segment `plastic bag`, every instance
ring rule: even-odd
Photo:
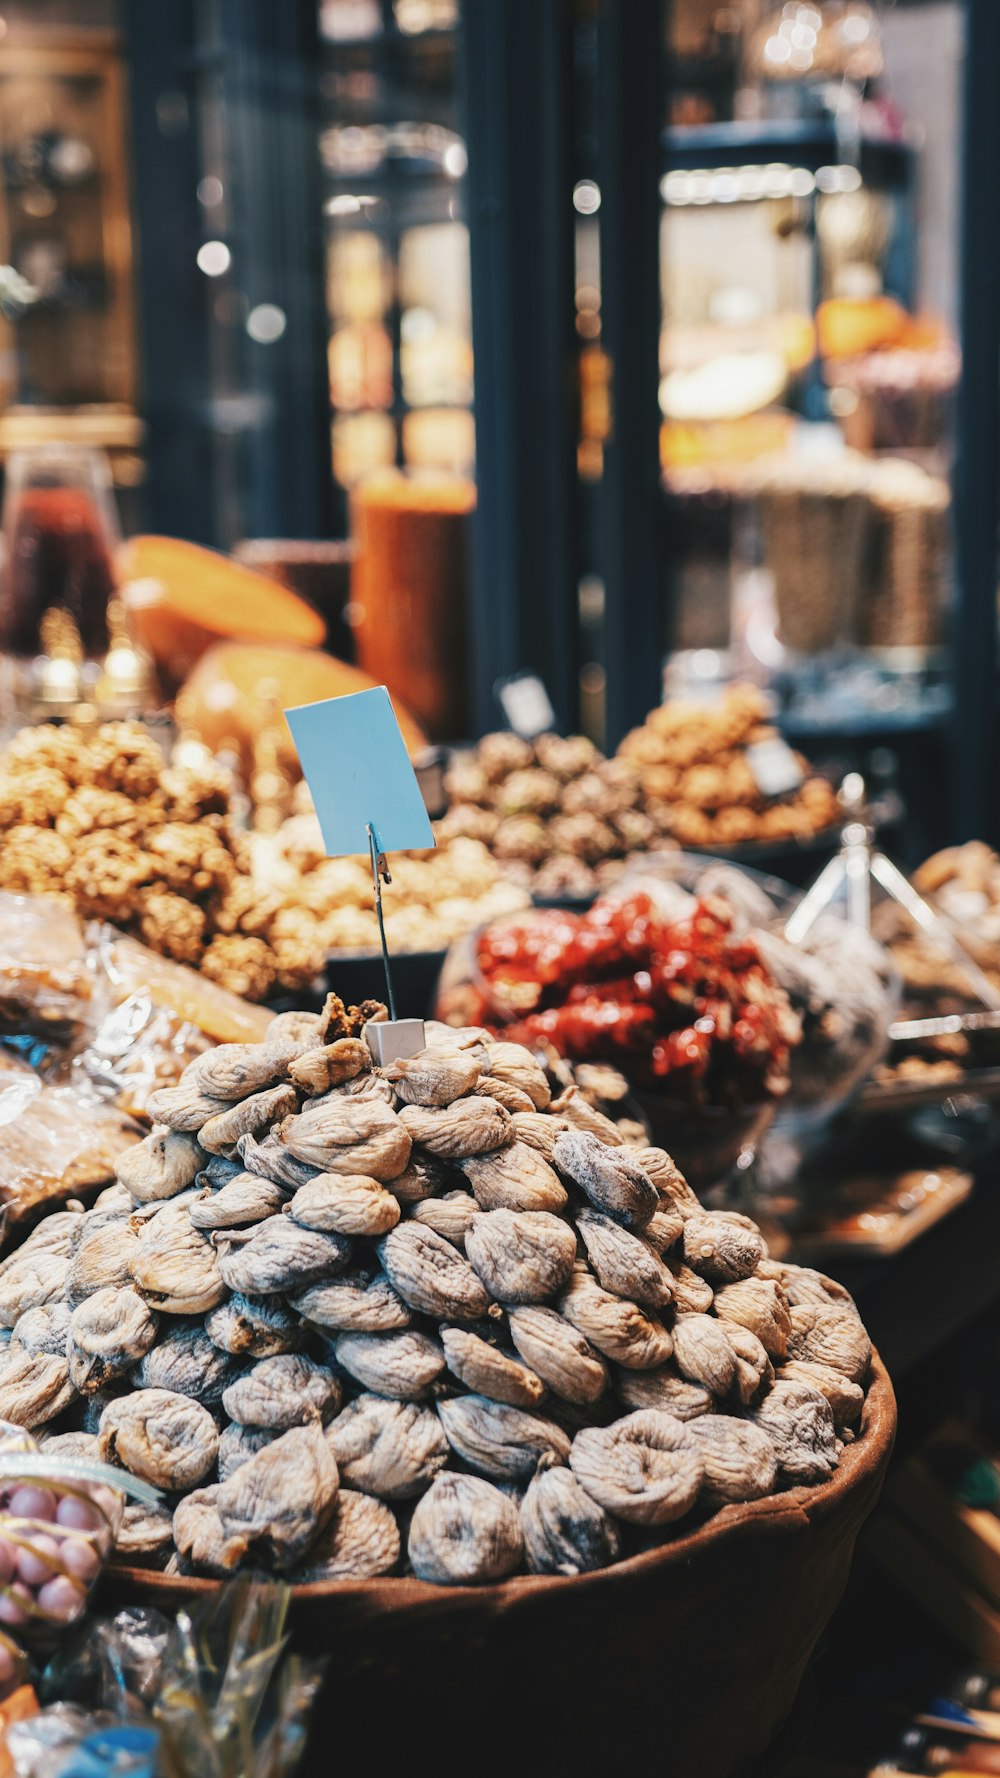
[[[143,1131],[118,1108],[99,1099],[90,1088],[50,1084],[11,1056],[0,1061],[0,1199],[6,1221],[19,1222],[51,1199],[65,1198],[112,1180],[120,1153],[140,1139]]]
[[[159,1493],[126,1473],[102,1464],[46,1456],[29,1432],[4,1422],[0,1426],[0,1623],[22,1636],[59,1629],[76,1620],[83,1611],[102,1566],[111,1553],[124,1510],[126,1492],[156,1503]]]
[[[256,1042],[262,1040],[271,1016],[269,1009],[253,1006],[190,969],[162,957],[112,927],[95,923],[87,928],[89,966],[93,977],[92,1017],[87,1039],[74,1058],[73,1071],[97,1090],[114,1096],[120,1109],[142,1117],[151,1091],[175,1084],[190,1061],[218,1042]]]
[[[80,1030],[90,1016],[93,980],[87,965],[87,946],[81,925],[70,904],[58,898],[16,895],[0,891],[0,1027],[39,1035],[64,1043]]]

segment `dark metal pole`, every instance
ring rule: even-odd
[[[330,535],[335,512],[330,455],[330,422],[324,302],[322,195],[318,142],[320,124],[318,10],[314,0],[218,0],[216,12],[221,40],[219,78],[226,115],[232,204],[234,277],[250,314],[268,304],[284,315],[284,329],[277,338],[255,338],[252,330],[242,329],[242,368],[248,393],[246,522],[260,535],[310,538]]]
[[[213,483],[213,448],[209,415],[210,373],[208,342],[210,283],[197,268],[196,256],[203,237],[203,221],[196,194],[200,170],[194,54],[195,32],[192,0],[149,9],[139,0],[128,0],[123,13],[127,33],[131,111],[131,170],[138,239],[137,296],[140,310],[141,410],[147,426],[146,455],[149,478],[143,491],[144,527],[206,543],[217,543]]]
[[[611,436],[606,449],[600,496],[600,525],[605,595],[606,743],[610,750],[661,696],[660,533],[662,514],[659,462],[658,358],[660,321],[659,244],[661,133],[666,98],[663,7],[646,0],[603,0],[598,20],[598,114],[603,342],[611,360]]]
[[[953,837],[960,842],[974,836],[995,841],[1000,837],[997,756],[997,539],[1000,462],[1000,109],[997,103],[997,81],[1000,74],[1000,9],[995,0],[967,0],[962,166],[961,321],[963,365],[958,404],[955,528],[957,596],[954,618]]]
[[[465,0],[462,17],[465,47],[478,494],[473,546],[473,586],[470,616],[470,665],[473,719],[478,732],[498,722],[492,686],[499,676],[530,668],[544,679],[561,727],[576,726],[578,652],[575,449],[576,419],[570,135],[571,8],[565,0]]]

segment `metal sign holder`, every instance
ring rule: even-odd
[[[380,846],[374,824],[369,822],[366,826],[371,864],[374,895],[385,979],[389,1020],[369,1021],[364,1028],[364,1035],[377,1065],[384,1066],[393,1061],[412,1057],[426,1046],[425,1024],[422,1019],[398,1019],[384,921],[382,901],[382,884],[391,885],[392,880],[385,854]]]

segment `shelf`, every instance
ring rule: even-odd
[[[662,132],[665,170],[691,170],[738,165],[763,165],[787,161],[814,171],[821,166],[841,163],[847,153],[832,122],[823,118],[805,120],[744,123],[735,122],[673,127]],[[903,186],[909,181],[914,159],[913,150],[906,143],[866,139],[861,142],[860,169],[868,183],[880,186]]]
[[[133,411],[117,407],[95,404],[73,408],[8,408],[0,417],[0,456],[5,456],[14,450],[67,442],[112,450],[141,448],[145,435],[145,424]]]

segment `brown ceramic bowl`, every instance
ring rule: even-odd
[[[442,1588],[404,1577],[297,1587],[290,1624],[293,1644],[305,1653],[330,1656],[327,1679],[315,1707],[304,1774],[325,1773],[338,1763],[376,1774],[434,1772],[555,1778],[615,1777],[640,1767],[673,1778],[729,1778],[765,1750],[792,1709],[806,1665],[845,1588],[858,1531],[877,1501],[892,1449],[896,1420],[894,1393],[876,1354],[860,1430],[829,1482],[723,1509],[702,1526],[605,1570],[575,1578],[523,1577],[479,1588]],[[119,1568],[105,1577],[105,1600],[176,1609],[211,1591],[216,1583]]]

